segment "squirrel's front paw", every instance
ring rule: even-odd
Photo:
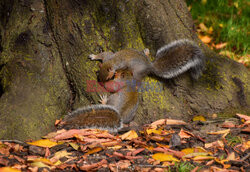
[[[115,74],[115,70],[111,69],[109,69],[107,78],[105,79],[107,80],[111,79],[114,75]]]
[[[102,104],[107,104],[108,98],[106,94],[102,95],[99,95],[100,99],[99,102]]]
[[[92,60],[96,60],[97,59],[97,55],[91,54],[87,57]]]

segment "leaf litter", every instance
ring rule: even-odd
[[[193,172],[198,171],[249,171],[250,155],[250,144],[249,137],[250,117],[242,114],[236,114],[237,119],[230,121],[222,121],[218,122],[207,121],[201,116],[194,118],[192,122],[187,123],[181,120],[165,119],[161,119],[137,129],[130,128],[129,130],[116,133],[110,133],[107,131],[95,129],[83,129],[59,130],[48,134],[42,139],[36,141],[24,142],[13,140],[0,140],[0,172],[17,171],[117,171],[162,171],[167,170],[174,171],[178,171],[180,167],[189,164]]]

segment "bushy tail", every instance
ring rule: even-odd
[[[202,51],[199,46],[192,41],[186,39],[182,39],[173,42],[164,46],[157,51],[156,58],[153,64],[154,73],[159,76],[165,78],[170,79],[168,78],[173,78],[187,71],[188,70],[190,70],[191,76],[192,78],[197,79],[198,79],[200,75],[201,75],[205,65],[205,57]]]
[[[80,108],[74,111],[65,117],[63,121],[59,124],[59,128],[72,129],[90,128],[94,128],[108,130],[112,132],[116,132],[118,130],[122,127],[122,120],[119,114],[119,113],[113,106],[100,104],[101,105],[93,105]]]

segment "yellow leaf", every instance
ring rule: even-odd
[[[208,152],[202,148],[198,147],[199,148],[186,148],[180,151],[182,152],[186,155],[191,153],[200,152]]]
[[[162,162],[163,161],[173,161],[177,162],[181,161],[176,158],[172,156],[174,155],[172,155],[161,153],[157,153],[153,155],[152,154],[152,158],[156,160],[158,160]]]
[[[48,139],[42,139],[40,140],[39,140],[31,142],[27,142],[27,144],[33,145],[41,147],[45,147],[46,149],[46,147],[50,148],[59,144],[59,143],[52,141]]]
[[[202,0],[201,2],[204,6],[207,2],[207,0]]]
[[[155,148],[152,146],[146,146],[144,147],[150,151],[151,151]]]
[[[27,161],[30,162],[41,162],[48,165],[54,165],[49,159],[43,158],[34,158],[36,159],[32,158],[28,158]]]
[[[233,3],[236,8],[240,7],[239,6],[238,2],[235,2]]]
[[[54,163],[54,166],[61,165],[62,163],[59,159],[58,161]]]
[[[221,23],[220,22],[219,27],[223,28],[225,26]]]
[[[224,163],[230,161],[226,159],[221,160],[217,158],[215,158],[215,161],[218,163],[222,164],[224,168],[229,168],[232,166],[230,164],[226,164]]]
[[[207,32],[210,34],[214,33],[213,32],[213,28],[214,27],[210,26]]]
[[[123,147],[120,145],[114,145],[116,146],[108,147],[108,149],[118,150]]]
[[[96,153],[102,150],[102,148],[101,147],[97,147],[95,148],[94,148],[90,150],[86,153],[84,154],[87,155],[88,155]]]
[[[200,23],[199,26],[201,30],[201,31],[206,32],[208,31],[208,29],[205,25],[204,23]]]
[[[137,133],[133,130],[132,130],[128,131],[128,132],[123,134],[123,135],[120,136],[122,140],[131,140],[137,138],[138,138],[138,137]]]
[[[70,154],[71,155],[73,154],[68,152],[65,150],[61,150],[63,151],[56,152],[54,156],[53,157],[54,160],[55,158],[59,160],[59,159],[63,157],[70,158]]]
[[[22,171],[14,168],[8,167],[2,167],[1,169],[0,167],[0,172],[20,172]]]
[[[42,162],[36,161],[38,162],[35,162],[31,163],[31,166],[36,167],[40,167],[38,168],[42,167],[46,167],[50,169],[50,166],[49,166]]]
[[[193,121],[206,121],[205,117],[200,115],[199,116],[195,116],[193,119]]]
[[[72,147],[76,150],[78,150],[79,146],[78,144],[71,142],[69,143],[71,146]]]
[[[161,134],[162,129],[157,129],[159,130],[155,129],[147,129],[146,131],[149,136],[151,133],[157,134]]]

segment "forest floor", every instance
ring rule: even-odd
[[[0,172],[23,171],[124,171],[193,171],[221,171],[225,172],[242,171],[250,171],[250,142],[249,138],[250,126],[250,117],[242,114],[236,114],[235,118],[227,119],[223,119],[205,120],[202,116],[198,116],[188,123],[179,120],[167,119],[162,119],[141,127],[130,127],[124,128],[121,132],[114,134],[109,133],[106,131],[93,129],[67,130],[60,130],[50,133],[41,140],[27,142],[23,142],[15,140],[0,140]]]

